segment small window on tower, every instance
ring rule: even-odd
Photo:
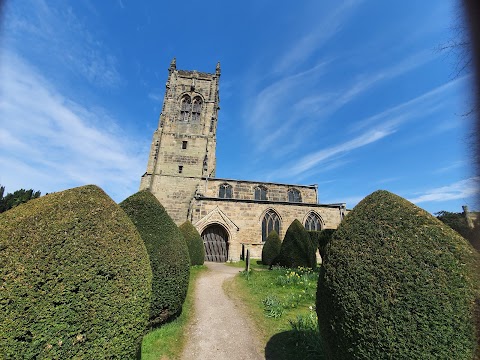
[[[184,166],[180,165],[178,167],[178,173],[182,173],[183,171],[183,167]]]
[[[187,147],[188,141],[183,141],[182,144],[182,149],[187,149]]]

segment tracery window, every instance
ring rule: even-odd
[[[322,230],[322,221],[319,215],[313,212],[311,212],[307,217],[305,221],[305,229],[309,231],[318,231]]]
[[[222,184],[221,184],[219,188],[219,198],[232,198],[232,186],[226,183]]]
[[[269,234],[272,230],[275,230],[279,235],[280,233],[280,219],[278,215],[274,210],[271,209],[266,212],[262,222],[262,242],[265,242]]]
[[[263,186],[259,186],[255,188],[254,193],[254,199],[257,200],[267,200],[267,189]]]
[[[195,97],[193,101],[192,114],[192,120],[193,122],[201,120],[200,119],[200,115],[202,107],[202,102],[201,98],[197,96],[198,97]]]
[[[188,122],[190,117],[191,107],[192,109],[191,100],[191,99],[189,95],[184,95],[181,100],[181,107],[180,120],[184,122]]]
[[[288,201],[291,202],[302,202],[301,195],[300,191],[296,189],[292,188],[288,190]]]

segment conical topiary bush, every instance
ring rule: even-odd
[[[160,203],[152,193],[145,190],[136,193],[123,201],[120,205],[130,218],[137,228],[145,244],[149,255],[152,272],[152,299],[150,313],[150,324],[155,325],[161,323],[180,312],[187,292],[189,277],[189,256],[187,246],[181,232]]]
[[[279,255],[282,243],[276,231],[272,230],[268,235],[262,250],[262,263],[265,265],[271,265],[277,257]]]
[[[278,259],[280,265],[291,268],[301,267],[316,268],[316,248],[310,238],[307,231],[301,223],[296,218],[287,230],[283,241]]]
[[[326,250],[326,254],[319,278],[317,294],[317,310],[319,326],[324,345],[330,359],[474,359],[475,350],[478,346],[474,322],[475,300],[479,295],[478,254],[462,237],[428,213],[402,198],[386,191],[377,191],[363,199],[339,226]]]
[[[205,250],[202,238],[194,226],[187,219],[179,228],[183,235],[185,239],[188,249],[190,260],[190,265],[203,265],[205,257]]]
[[[18,206],[0,215],[0,325],[0,358],[9,359],[73,359],[96,359],[105,355],[113,359],[134,359],[139,348],[141,338],[148,323],[148,309],[151,291],[151,271],[145,246],[134,226],[124,212],[97,186],[84,186],[47,195]]]

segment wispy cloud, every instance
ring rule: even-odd
[[[382,121],[386,118],[397,116],[400,114],[407,114],[410,118],[414,114],[422,114],[426,112],[430,112],[432,109],[437,110],[444,99],[444,94],[467,80],[471,75],[466,75],[464,76],[437,87],[412,99],[392,107],[365,119],[358,121],[351,127],[350,131],[358,131],[371,126]]]
[[[459,199],[464,199],[475,196],[480,193],[479,185],[480,177],[473,177],[468,179],[462,180],[449,185],[431,189],[427,190],[420,194],[408,200],[414,203],[437,202]]]
[[[340,88],[326,91],[319,85],[319,81],[327,70],[328,62],[323,62],[308,70],[285,78],[272,84],[261,91],[258,95],[250,116],[250,127],[254,135],[261,139],[257,143],[257,150],[261,152],[268,148],[277,141],[288,136],[289,141],[287,146],[277,151],[282,154],[293,151],[304,142],[304,135],[297,140],[291,135],[295,133],[311,134],[311,128],[317,128],[322,119],[326,119],[332,116],[335,112],[362,95],[370,89],[381,83],[402,75],[430,61],[434,58],[429,52],[422,51],[409,56],[395,64],[382,69],[378,69],[368,74],[359,75],[349,83]],[[379,118],[384,117],[380,113]]]
[[[290,69],[296,69],[300,65],[312,54],[320,48],[338,32],[351,14],[360,1],[355,1],[351,0],[342,2],[337,8],[330,12],[319,14],[320,18],[315,25],[315,29],[312,29],[302,37],[296,41],[293,47],[289,46],[287,51],[280,58],[274,66],[275,73],[282,73]]]
[[[448,173],[452,171],[458,171],[460,168],[468,166],[468,162],[465,160],[458,160],[460,161],[455,161],[452,163],[446,166],[440,168],[435,171],[434,172],[434,173],[439,174],[444,173]]]
[[[312,152],[299,158],[298,156],[286,165],[272,173],[272,177],[279,176],[284,178],[286,173],[288,177],[297,177],[314,172],[315,168],[320,166],[325,167],[328,161],[334,158],[338,162],[338,157],[343,156],[356,149],[373,143],[382,139],[396,132],[405,123],[410,122],[439,110],[450,90],[454,88],[464,81],[468,77],[463,77],[442,85],[406,102],[392,107],[365,119],[356,122],[352,127],[352,132],[361,133],[352,138],[337,145]]]
[[[56,71],[60,68],[68,69],[74,74],[86,78],[91,84],[102,87],[115,87],[125,83],[118,70],[118,63],[117,59],[100,39],[89,31],[84,23],[80,20],[69,6],[53,6],[43,0],[36,0],[24,4],[18,3],[13,6],[7,6],[8,15],[5,24],[5,45],[26,57],[42,59],[36,63],[45,65],[45,71]],[[45,54],[45,49],[48,49],[48,54]]]
[[[56,88],[24,60],[16,55],[9,53],[3,56],[1,69],[2,87],[2,97],[0,103],[0,117],[2,121],[2,130],[0,134],[0,161],[2,168],[0,183],[11,190],[23,187],[32,187],[46,193],[89,183],[93,183],[102,187],[118,201],[136,191],[146,156],[145,148],[118,130],[116,123],[105,111],[93,111],[61,95]]]
[[[395,132],[394,127],[386,126],[382,129],[376,129],[365,133],[353,139],[335,146],[315,152],[301,158],[299,162],[288,171],[289,176],[295,176],[304,172],[318,165],[322,162],[334,156],[349,152],[353,150],[375,142]]]

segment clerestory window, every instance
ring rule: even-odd
[[[305,229],[309,231],[318,231],[322,230],[322,221],[319,215],[313,212],[311,212],[307,217],[305,221]]]
[[[280,219],[278,215],[274,210],[271,209],[266,212],[262,222],[262,242],[265,242],[267,238],[271,231],[275,230],[279,235],[280,233]]]
[[[288,202],[302,202],[301,195],[300,191],[296,189],[293,188],[288,190]]]
[[[228,198],[228,199],[232,198],[232,186],[226,183],[222,184],[221,184],[219,188],[219,198]]]
[[[254,193],[254,199],[257,200],[267,200],[267,189],[263,186],[259,186],[255,188]]]

